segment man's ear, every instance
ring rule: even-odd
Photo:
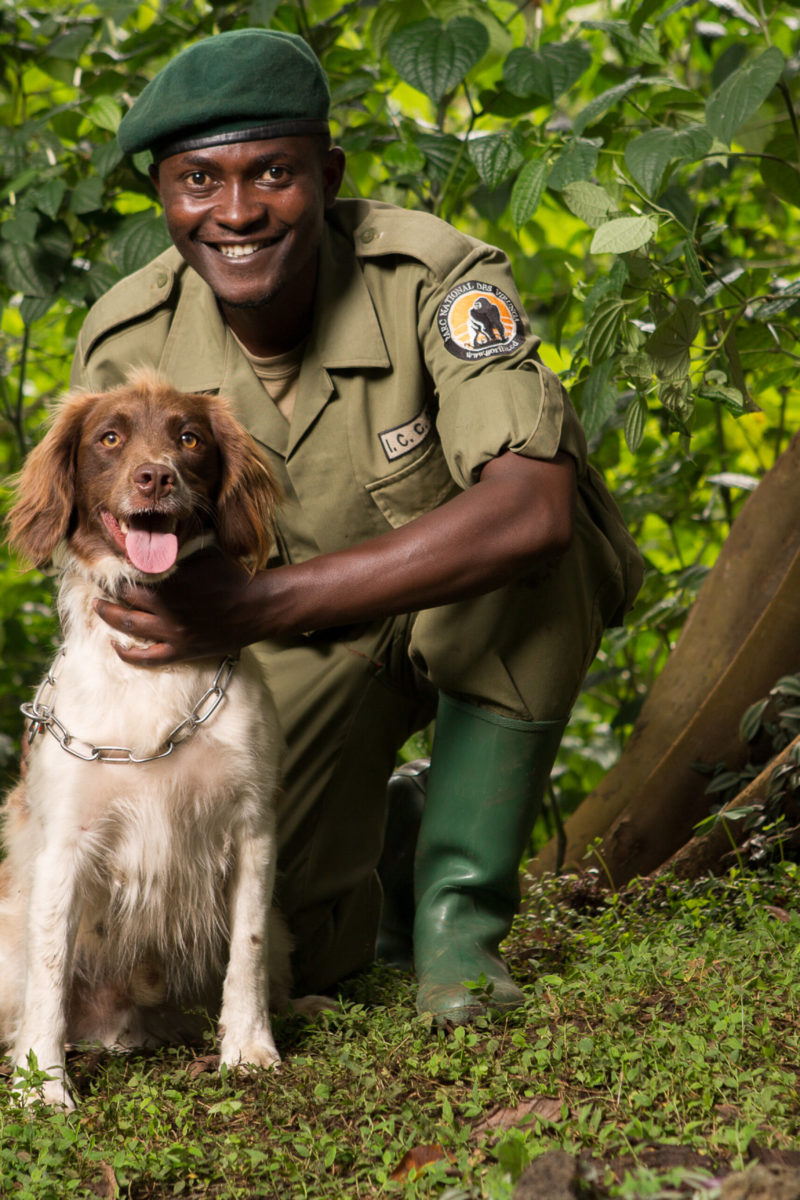
[[[332,207],[338,195],[344,174],[346,158],[342,147],[334,146],[327,151],[323,164],[323,173],[325,208]]]

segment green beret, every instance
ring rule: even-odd
[[[164,67],[144,89],[118,127],[118,142],[124,153],[152,150],[156,162],[173,154],[207,146],[303,134],[328,133],[330,94],[324,71],[310,46],[300,36],[276,30],[253,28],[225,32],[189,46]]]

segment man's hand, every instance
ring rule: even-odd
[[[114,640],[113,645],[118,655],[126,662],[145,665],[157,665],[184,660],[219,656],[235,652],[260,634],[247,628],[244,603],[253,578],[245,569],[215,550],[205,550],[182,561],[178,572],[155,585],[130,585],[125,588],[120,603],[97,599],[95,608],[101,618],[115,630],[129,638],[145,639],[150,645],[131,645]]]

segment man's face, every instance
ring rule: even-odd
[[[341,181],[344,159],[340,150],[324,150],[318,137],[295,136],[209,147],[169,156],[150,172],[162,202],[170,235],[184,259],[207,282],[225,309],[261,307],[279,299],[282,310],[297,303],[300,312],[313,291],[325,210],[333,204]]]

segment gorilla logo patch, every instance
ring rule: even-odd
[[[468,281],[458,285],[449,292],[440,307],[437,319],[439,330],[445,345],[450,353],[466,361],[513,353],[522,343],[523,337],[521,320],[513,302],[498,287],[478,281]]]

